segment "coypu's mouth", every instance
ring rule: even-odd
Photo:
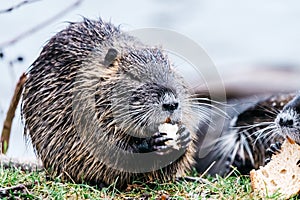
[[[295,141],[291,138],[288,136],[286,138],[291,144],[295,144]]]
[[[296,128],[292,128],[278,127],[279,134],[281,135],[289,141],[291,142],[289,143],[296,143],[300,145],[300,130]]]
[[[167,119],[161,124],[165,123],[174,125],[177,124],[175,125],[179,125],[182,123],[178,120],[176,120],[176,121],[172,119],[169,117],[165,118]]]

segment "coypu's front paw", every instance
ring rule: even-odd
[[[266,165],[269,161],[270,163],[271,157],[271,156],[275,154],[280,153],[281,149],[282,142],[281,144],[281,142],[277,142],[270,145],[270,146],[266,151],[266,152],[268,156],[268,158],[266,158],[265,163]]]
[[[178,138],[176,140],[177,146],[181,147],[179,148],[184,148],[184,149],[188,147],[188,146],[191,141],[190,133],[188,129],[183,125],[179,128],[179,129],[177,133],[178,134]]]
[[[161,155],[170,153],[170,152],[175,150],[186,149],[191,141],[190,133],[188,129],[184,126],[182,124],[176,134],[178,136],[175,138],[176,139],[167,137],[167,134],[158,132],[159,133],[154,134],[153,139],[153,150],[157,152],[156,153]]]
[[[152,135],[152,137],[142,140],[136,140],[135,143],[136,143],[138,148],[138,152],[143,153],[154,152],[160,155],[167,154],[171,152],[172,151],[182,149],[186,149],[191,141],[190,133],[188,129],[184,126],[181,126],[177,132],[176,135],[178,137],[174,138],[176,139],[168,137],[167,133],[156,132],[156,133]]]
[[[137,148],[136,151],[140,153],[159,152],[159,153],[165,151],[169,149],[169,146],[165,144],[167,143],[165,142],[172,140],[172,138],[168,138],[166,133],[164,133],[156,132],[156,133],[152,135],[152,137],[144,139],[136,138],[135,137],[134,144],[135,144]]]
[[[154,151],[159,154],[164,154],[170,151],[172,147],[172,146],[166,144],[166,142],[174,140],[172,138],[168,138],[166,133],[162,133],[158,132],[151,137],[150,144],[152,151]]]

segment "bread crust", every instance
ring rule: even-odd
[[[281,152],[277,154],[272,156],[272,160],[266,166],[262,167],[262,166],[257,170],[253,170],[250,172],[251,186],[253,190],[261,196],[265,197],[273,194],[278,192],[286,199],[287,199],[297,194],[300,194],[300,167],[296,165],[296,164],[300,158],[300,146],[292,140],[288,138],[282,145]],[[283,184],[288,182],[289,184]]]

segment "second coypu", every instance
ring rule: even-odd
[[[279,134],[285,137],[288,137],[293,140],[300,145],[300,93],[297,93],[293,99],[286,104],[277,116],[275,120]]]
[[[196,131],[200,119],[206,118],[197,104],[182,77],[174,69],[167,56],[162,49],[145,45],[140,42],[135,38],[124,33],[110,23],[106,23],[101,20],[93,21],[85,18],[83,22],[73,23],[50,39],[28,72],[28,79],[25,83],[22,106],[22,113],[25,124],[25,133],[30,136],[36,152],[52,175],[77,182],[86,182],[99,185],[108,185],[114,183],[119,187],[124,186],[134,180],[149,181],[153,180],[158,181],[173,180],[176,175],[182,175],[191,168],[194,161]],[[158,131],[158,126],[166,122],[179,125],[177,141],[178,151],[165,143],[170,139],[165,134]]]
[[[288,102],[278,114],[274,122],[275,122],[276,128],[274,129],[276,134],[281,137],[288,138],[300,145],[300,92],[298,92],[292,100]],[[271,143],[270,148],[268,148],[268,152],[269,154],[273,154],[280,151],[282,142],[281,140],[276,140],[272,145]],[[299,155],[299,159],[298,163],[300,163],[300,157]]]
[[[217,174],[223,176],[227,175],[232,169],[232,167],[236,168],[241,174],[249,174],[250,171],[264,165],[268,159],[271,153],[269,147],[271,146],[273,150],[285,139],[285,136],[292,132],[299,133],[299,128],[297,131],[297,122],[299,124],[296,114],[299,109],[299,94],[293,93],[282,93],[275,95],[268,95],[260,97],[241,99],[232,103],[231,113],[229,112],[231,117],[223,130],[222,136],[213,143],[214,146],[209,154],[205,157],[197,160],[197,164],[196,167],[199,172],[204,172],[212,163],[212,167],[208,170],[208,174],[214,175]],[[283,126],[293,119],[295,123],[293,123],[293,131]],[[299,135],[292,134],[291,138],[299,142]]]

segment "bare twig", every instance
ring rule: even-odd
[[[27,188],[31,188],[34,184],[35,183],[26,183],[24,184],[19,184],[14,186],[2,188],[0,188],[0,197],[8,197],[10,193],[14,192],[19,191],[25,194],[29,194],[29,192]]]
[[[42,1],[40,0],[25,0],[21,2],[20,3],[15,5],[11,7],[6,9],[0,10],[0,14],[1,14],[5,13],[10,12],[18,8],[19,8],[24,5],[38,1]]]
[[[13,119],[15,115],[15,111],[17,106],[19,102],[23,87],[24,84],[27,78],[25,73],[23,73],[20,78],[16,86],[13,97],[10,104],[9,109],[7,112],[5,121],[4,122],[3,128],[1,136],[2,152],[3,153],[5,154],[8,148],[9,141],[10,137],[11,128]]]
[[[7,46],[15,44],[15,43],[24,38],[40,30],[48,25],[54,21],[58,19],[72,10],[81,4],[83,0],[77,0],[75,2],[59,12],[55,15],[48,19],[29,29],[28,30],[23,32],[14,38],[8,41],[4,42],[0,44],[0,48],[3,48]]]

